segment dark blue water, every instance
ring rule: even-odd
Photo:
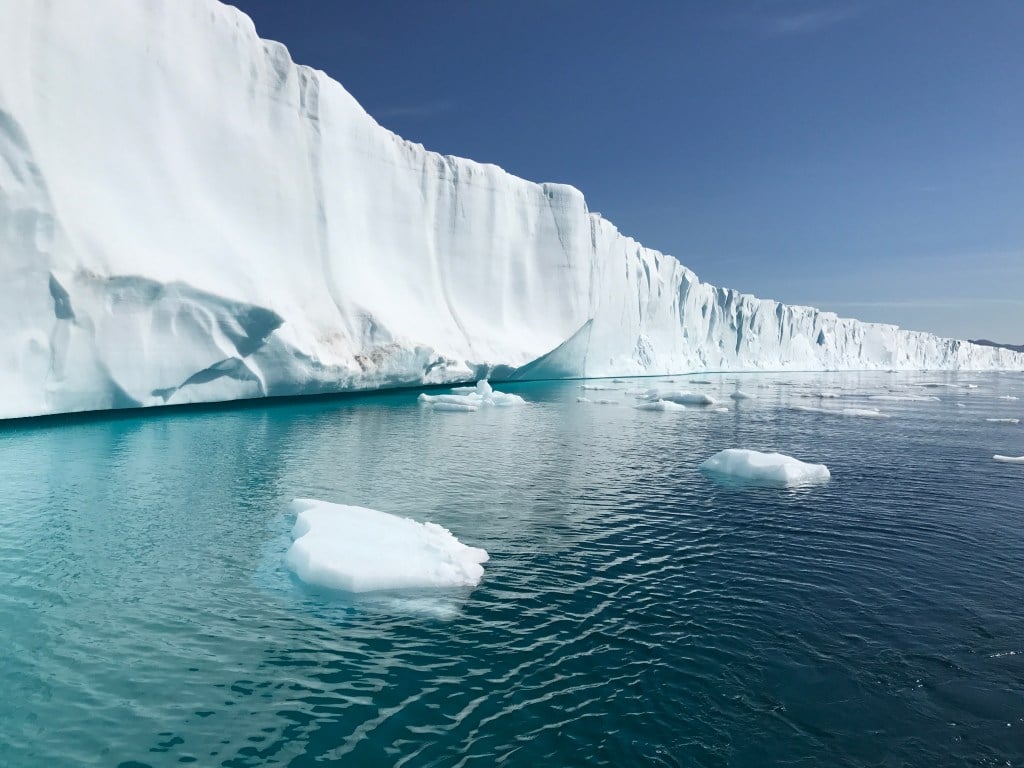
[[[826,375],[692,377],[714,383],[685,385],[723,397],[738,386],[758,396],[725,412],[637,412],[625,391],[583,392],[578,382],[508,386],[530,402],[521,408],[441,414],[419,407],[413,393],[229,410],[178,411],[0,427],[0,766],[263,765],[441,766],[468,765],[891,766],[1024,765],[1024,466],[994,463],[992,453],[1024,455],[1024,428],[984,419],[1024,416],[1024,376]],[[296,495],[361,505],[437,522],[492,555],[480,587],[456,592],[352,597],[306,588],[280,565],[293,521],[285,506]],[[802,490],[720,486],[695,470],[700,461],[728,446],[776,450],[830,466],[830,484]],[[892,416],[885,420],[793,412],[791,405],[878,407]],[[865,394],[937,394],[939,402],[867,401]],[[622,405],[577,404],[583,394],[622,400]],[[804,397],[824,389],[842,392],[839,402]]]

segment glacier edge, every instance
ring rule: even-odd
[[[1024,369],[1024,355],[780,303],[709,285],[674,258],[646,248],[588,209],[582,194],[570,185],[529,183],[490,165],[427,151],[379,126],[340,84],[316,70],[293,63],[284,45],[260,39],[247,16],[214,0],[139,3],[134,0],[0,2],[0,298],[10,310],[0,314],[0,419],[86,410],[461,382],[487,375],[510,379],[668,374],[707,370],[931,369]]]

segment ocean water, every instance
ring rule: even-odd
[[[852,374],[746,375],[596,383],[616,389],[589,392],[572,382],[504,386],[529,400],[522,408],[443,414],[417,405],[415,392],[222,409],[174,410],[0,425],[0,765],[7,766],[323,766],[641,766],[1024,766],[1024,466],[996,463],[993,453],[1024,455],[1024,427],[984,420],[1024,416],[1024,376],[1014,375]],[[464,542],[491,552],[482,584],[473,590],[351,596],[306,587],[281,566],[293,521],[286,503],[299,496],[367,506],[443,524]],[[718,482],[696,471],[700,461],[728,446],[776,450],[831,467],[829,485],[789,490]],[[693,408],[678,414],[634,410],[632,388],[656,385],[704,391],[727,401],[728,414]],[[793,406],[881,408],[888,420],[793,410]],[[935,395],[939,401],[867,400],[878,395]],[[757,398],[735,403],[727,397],[739,387]],[[577,403],[578,396],[614,399],[613,405]],[[842,397],[819,401],[823,389]]]

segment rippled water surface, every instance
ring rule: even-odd
[[[442,414],[416,405],[415,392],[232,409],[182,410],[0,426],[0,764],[5,766],[146,765],[496,765],[865,766],[1024,765],[1024,466],[993,462],[993,453],[1024,455],[1024,427],[984,420],[1024,416],[1024,377],[1017,375],[753,375],[677,377],[676,385],[726,399],[730,413],[635,411],[631,389],[658,381],[599,382],[613,390],[582,390],[579,382],[505,386],[528,400],[525,407]],[[491,554],[483,583],[472,591],[354,597],[306,588],[281,566],[293,520],[285,507],[296,495],[362,505],[440,523]],[[798,491],[716,484],[695,469],[709,455],[729,446],[776,450],[830,466],[830,484]],[[880,408],[892,418],[876,419],[792,410],[792,406]],[[877,395],[936,395],[940,401],[866,400]],[[735,403],[727,397],[739,387],[757,398]],[[576,402],[578,396],[614,399],[612,406]],[[813,396],[825,389],[842,395],[826,401]]]

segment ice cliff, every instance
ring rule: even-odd
[[[735,369],[1024,368],[1024,355],[768,301],[706,284],[673,258],[645,248],[587,209],[582,193],[566,185],[529,183],[494,166],[430,152],[380,127],[337,82],[318,71],[293,63],[284,45],[260,39],[247,16],[213,0],[0,0],[0,418],[81,410],[362,389],[463,380],[596,376]]]

